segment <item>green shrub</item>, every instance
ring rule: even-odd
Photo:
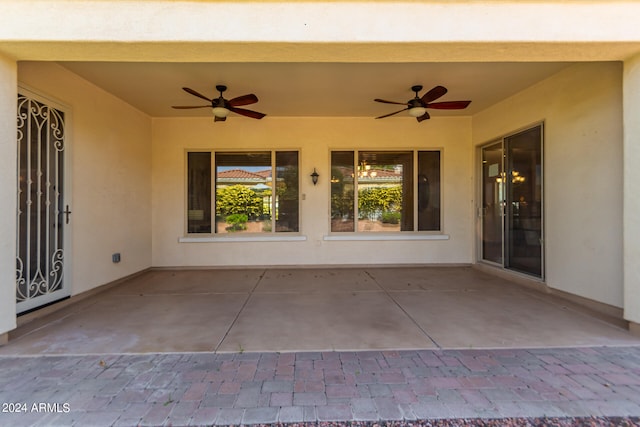
[[[216,214],[223,216],[228,216],[234,214],[244,214],[248,217],[255,218],[262,214],[263,200],[256,192],[242,185],[233,185],[233,186],[218,188],[216,195]]]
[[[400,186],[394,186],[392,187],[380,187],[366,188],[359,191],[358,196],[358,206],[360,217],[363,218],[376,219],[381,212],[398,211],[402,208],[402,190]]]
[[[226,228],[226,230],[231,232],[236,231],[246,230],[246,224],[248,220],[248,216],[245,214],[233,214],[226,216],[225,221],[228,225]]]
[[[401,214],[400,212],[383,212],[381,216],[381,220],[383,223],[392,224],[397,224],[400,222]]]

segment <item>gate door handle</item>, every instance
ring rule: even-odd
[[[72,211],[69,210],[69,205],[66,205],[66,208],[64,212],[63,212],[65,215],[65,223],[68,224],[69,224],[69,217],[72,212]]]

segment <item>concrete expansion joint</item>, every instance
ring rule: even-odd
[[[97,293],[32,322],[26,323],[10,334],[8,343],[0,348],[0,355],[46,354],[155,353],[200,351],[220,353],[277,351],[281,352],[388,349],[476,349],[525,347],[594,346],[640,345],[640,338],[626,329],[637,330],[639,325],[617,327],[579,311],[566,309],[567,303],[552,296],[539,297],[505,279],[468,267],[395,267],[338,269],[252,269],[149,271]]]

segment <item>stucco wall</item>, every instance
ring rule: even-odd
[[[412,118],[395,118],[378,121],[370,118],[266,118],[261,121],[233,116],[223,123],[214,123],[211,118],[153,119],[153,266],[303,265],[439,263],[471,263],[473,240],[470,132],[470,118],[451,118],[435,119],[419,124]],[[179,243],[178,238],[184,235],[185,197],[185,149],[299,149],[301,169],[301,234],[307,237],[307,241],[267,242],[229,242]],[[443,197],[444,211],[443,230],[451,239],[439,241],[325,241],[329,226],[329,168],[330,152],[332,148],[357,149],[443,148]],[[321,177],[315,188],[309,176],[315,166]]]
[[[42,0],[2,0],[0,41],[7,40],[0,49],[21,60],[202,61],[236,62],[253,61],[344,61],[348,62],[427,61],[539,61],[607,60],[621,58],[638,51],[637,17],[640,13],[639,2],[619,0],[560,1],[538,0],[464,0],[448,1],[436,0],[404,1],[400,6],[393,0],[365,1],[191,1],[159,0],[97,1],[47,0],[44,8]],[[144,48],[132,48],[131,41],[146,43]]]
[[[70,106],[73,123],[70,140],[72,176],[71,226],[72,240],[72,256],[67,258],[71,264],[72,294],[77,294],[149,267],[151,263],[151,225],[150,221],[151,191],[151,119],[122,101],[53,63],[20,63],[18,69],[18,80],[43,94],[53,97]],[[111,254],[115,252],[122,253],[122,260],[118,265],[111,262]]]
[[[546,267],[546,282],[551,287],[619,307],[623,305],[622,220],[622,68],[620,63],[592,63],[574,65],[538,84],[478,114],[473,117],[473,144],[478,145],[544,119],[545,127],[544,164]]]
[[[545,120],[546,281],[552,287],[616,306],[623,306],[622,219],[622,71],[620,63],[578,64],[470,118],[435,118],[421,125],[406,117],[376,121],[368,118],[269,118],[259,121],[234,116],[224,123],[214,123],[210,118],[150,118],[57,65],[46,63],[21,63],[18,75],[20,81],[71,106],[73,117],[73,294],[84,291],[150,266],[326,265],[343,264],[473,263],[475,250],[473,164],[474,147],[540,120]],[[178,243],[178,238],[184,235],[185,149],[299,149],[301,154],[301,232],[306,241]],[[443,231],[450,240],[436,241],[327,241],[329,204],[329,149],[443,148]],[[321,176],[315,188],[308,177],[315,166]],[[121,264],[111,264],[111,253],[118,251],[124,255]]]
[[[638,241],[640,234],[640,197],[638,197],[640,180],[640,131],[640,72],[640,55],[637,55],[624,63],[624,184],[624,285],[624,317],[640,325],[640,245]]]
[[[16,145],[17,141],[16,131],[17,69],[15,61],[9,60],[0,54],[0,200],[2,200],[2,207],[0,214],[0,335],[14,328],[16,324],[15,288],[16,248],[16,182],[17,178],[16,167]]]

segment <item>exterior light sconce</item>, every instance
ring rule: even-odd
[[[319,175],[314,167],[314,170],[312,174],[310,175],[314,186],[316,185],[318,181]]]

